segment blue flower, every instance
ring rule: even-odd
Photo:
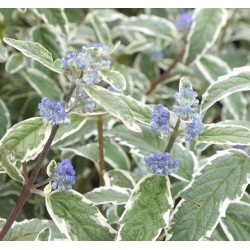
[[[186,87],[182,87],[179,92],[178,91],[175,95],[175,98],[177,102],[179,105],[173,105],[173,110],[179,118],[184,119],[193,119],[198,113],[198,108],[199,100],[195,98],[198,96],[197,92],[194,91],[190,88]]]
[[[144,157],[144,162],[145,160],[146,165],[150,172],[159,175],[168,175],[172,174],[177,171],[177,170],[179,166],[179,162],[175,160],[171,160],[171,155],[168,153],[156,153],[148,156]]]
[[[101,75],[97,72],[99,71],[91,70],[90,70],[86,71],[86,72],[81,79],[84,82],[88,85],[91,85],[98,84],[102,79]]]
[[[90,44],[86,46],[83,46],[83,50],[85,47],[89,49],[94,50],[95,56],[100,57],[107,57],[109,55],[110,49],[107,45],[100,43],[92,43],[94,44]]]
[[[197,115],[193,120],[188,126],[186,131],[185,140],[188,141],[192,138],[196,140],[198,140],[198,136],[203,132],[204,128],[204,126],[202,122],[200,117]]]
[[[173,131],[174,130],[170,127],[169,122],[170,115],[168,110],[161,104],[157,104],[154,108],[150,115],[152,121],[151,122],[151,126],[158,134],[162,136],[166,136],[172,133]]]
[[[44,123],[47,124],[53,125],[58,124],[56,125],[64,124],[66,125],[70,123],[70,118],[64,107],[61,102],[54,102],[50,100],[46,97],[42,97],[42,102],[38,104],[38,109]]]
[[[77,56],[76,53],[72,52],[67,54],[62,58],[61,66],[61,70],[62,69],[64,70],[69,69],[69,64],[70,60],[75,60]]]
[[[109,59],[109,47],[103,44],[98,43],[90,45],[84,46],[83,45],[81,52],[77,53],[79,54],[73,53],[69,53],[65,56],[62,59],[61,65],[61,69],[68,70],[72,70],[71,75],[74,70],[76,70],[82,72],[82,75],[89,75],[89,77],[93,77],[96,78],[97,72],[100,70],[106,69],[106,70],[110,69],[111,63]]]
[[[71,163],[70,160],[66,159],[64,159],[61,163],[57,164],[53,170],[53,171],[50,177],[52,181],[52,189],[57,189],[60,191],[68,190],[72,189],[72,185],[74,184],[76,179],[75,174],[75,172]]]
[[[192,13],[188,11],[186,11],[182,13],[177,20],[176,23],[177,28],[180,30],[184,28],[189,28],[191,26],[192,22]]]

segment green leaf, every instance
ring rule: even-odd
[[[147,105],[139,101],[138,101],[130,96],[120,95],[120,97],[128,106],[135,120],[141,123],[145,124],[149,124],[151,121],[150,114],[152,111],[152,109]]]
[[[197,174],[196,178],[192,181],[187,189],[181,193],[182,200],[180,201],[173,214],[170,227],[169,238],[174,241],[180,240],[185,241],[199,240],[206,236],[209,237],[218,223],[220,219],[224,215],[228,205],[232,202],[238,200],[243,196],[245,189],[250,181],[248,177],[250,169],[250,160],[245,153],[243,153],[238,150],[225,150],[220,152],[208,159],[206,164],[201,168],[201,172]]]
[[[16,166],[17,162],[24,162],[30,160],[35,159],[41,151],[49,136],[51,129],[51,127],[43,124],[42,119],[37,117],[35,118],[31,118],[18,123],[8,130],[0,142],[0,164],[11,177],[21,182],[24,180],[18,167]]]
[[[204,130],[203,132],[199,137],[199,142],[206,143],[211,143],[221,145],[227,144],[228,145],[235,145],[239,144],[246,145],[250,145],[250,123],[248,122],[236,121],[224,121],[226,122],[222,122],[215,124],[209,124],[204,126]]]
[[[121,42],[119,39],[118,41],[116,41],[114,45],[110,48],[109,54],[111,54],[115,51],[116,51],[119,46],[120,46]]]
[[[161,18],[156,16],[148,15],[143,15],[143,14],[138,16],[130,17],[124,20],[119,26],[115,27],[112,32],[114,36],[122,34],[122,33],[132,31],[141,32],[147,35],[166,40],[170,40],[172,38],[176,38],[178,34],[178,31],[177,31],[175,26],[169,21],[164,18]]]
[[[49,227],[45,227],[47,228],[42,229],[38,234],[35,240],[36,241],[50,241],[51,237],[51,231]]]
[[[6,63],[5,68],[6,72],[10,73],[8,74],[13,74],[17,72],[21,69],[26,65],[26,61],[22,54],[20,53],[13,53],[8,59]]]
[[[221,77],[213,84],[209,87],[203,95],[203,96],[201,104],[201,113],[203,113],[208,109],[215,103],[223,98],[228,96],[232,94],[233,93],[250,90],[250,67],[246,66],[247,67],[238,68],[233,70],[233,72]]]
[[[3,41],[9,45],[15,48],[21,52],[26,56],[31,58],[39,62],[46,67],[58,73],[61,73],[60,66],[60,61],[56,60],[57,61],[53,61],[53,59],[51,53],[41,45],[39,43],[24,41],[14,39],[10,38],[3,38]]]
[[[221,223],[219,223],[213,232],[209,239],[211,242],[211,240],[214,241],[228,241],[228,239],[223,230],[221,226]]]
[[[27,70],[23,71],[22,74],[26,81],[30,84],[32,88],[34,88],[38,95],[47,97],[51,100],[53,101],[57,101],[62,99],[62,94],[56,82],[52,79],[42,72],[34,68],[27,68]]]
[[[249,241],[250,239],[250,227],[249,223],[250,213],[250,204],[245,203],[241,202],[236,202],[238,203],[234,203],[230,204],[226,212],[226,217],[222,219],[221,225],[223,229],[229,240],[234,241]]]
[[[231,70],[231,69],[227,63],[219,58],[213,55],[208,54],[202,56],[199,61],[196,61],[196,65],[199,70],[209,83],[211,84],[219,78],[220,76],[228,74]]]
[[[171,194],[173,198],[173,200],[175,200],[180,197],[180,195],[183,190],[187,185],[189,183],[181,181],[176,181],[173,183],[171,183]]]
[[[136,122],[127,104],[122,100],[118,94],[115,94],[101,87],[97,86],[85,86],[84,88],[88,95],[104,108],[108,112],[122,121],[128,129],[129,129],[136,132],[140,132],[141,130],[137,123]]]
[[[70,115],[71,121],[69,125],[66,125],[60,126],[53,141],[52,145],[53,145],[58,142],[63,140],[81,129],[84,125],[86,123],[86,119],[84,115],[77,113],[71,113]]]
[[[200,61],[196,61],[196,65],[205,78],[207,79],[210,84],[213,84],[220,76],[228,74],[231,70],[227,63],[223,61],[219,58],[212,55],[206,55],[202,57],[201,57]],[[226,119],[244,120],[246,119],[247,105],[247,101],[242,92],[236,92],[235,93],[230,95],[226,97],[221,100],[223,104],[222,116]]]
[[[123,188],[116,186],[111,186],[109,187],[102,187],[96,188],[89,192],[83,195],[86,197],[86,198],[92,201],[94,205],[106,204],[111,203],[116,205],[121,204],[126,204],[129,198],[131,189]]]
[[[235,92],[222,100],[223,105],[222,116],[223,119],[221,120],[226,120],[231,119],[239,121],[242,120],[246,120],[247,114],[247,110],[248,102],[243,93],[241,92]]]
[[[130,162],[128,157],[124,150],[119,144],[114,141],[109,139],[105,139],[104,142],[104,150],[105,154],[103,159],[115,169],[122,169],[129,170],[130,168]]]
[[[186,181],[191,181],[193,172],[198,169],[198,161],[196,157],[192,151],[190,151],[182,146],[182,144],[174,144],[174,145],[171,151],[171,157],[175,160],[179,161],[179,167],[177,171],[174,175],[177,178]]]
[[[6,235],[4,239],[4,240],[9,241],[33,241],[36,239],[38,235],[43,229],[48,228],[51,230],[51,240],[65,240],[66,238],[57,228],[53,221],[49,220],[32,219],[30,220],[25,220],[21,222],[14,222],[14,223],[11,228]],[[1,229],[1,225],[0,223],[0,227]]]
[[[130,152],[137,155],[142,156],[147,156],[150,154],[157,152],[163,152],[166,148],[166,143],[164,140],[160,139],[158,135],[151,129],[151,127],[143,125],[140,125],[142,132],[143,133],[138,133],[128,130],[125,126],[121,125],[113,128],[105,133],[106,135],[110,136],[116,140],[118,140],[120,144],[127,146],[130,148]]]
[[[151,48],[155,45],[154,44],[149,42],[146,38],[142,38],[131,42],[126,48],[126,53],[128,54],[132,54],[140,52],[142,52]]]
[[[50,24],[54,27],[59,28],[64,34],[68,33],[68,30],[67,19],[63,9],[55,8],[35,8],[37,9],[32,9],[35,13],[38,16],[46,23]]]
[[[24,178],[20,170],[15,164],[17,162],[12,163],[12,155],[8,153],[10,152],[5,150],[1,148],[0,149],[0,171],[5,173],[5,172],[13,179],[22,183],[23,183],[24,179]]]
[[[12,195],[19,196],[21,192],[22,186],[17,182],[13,180],[11,180],[5,183],[1,184],[0,189],[0,197],[4,197]]]
[[[3,218],[8,218],[10,214],[11,209],[13,209],[16,203],[16,201],[17,197],[10,196],[8,197],[1,197],[1,202],[0,217]],[[21,211],[17,218],[17,220],[21,220],[25,219],[24,211]],[[0,229],[1,231],[1,227],[5,224],[1,225],[1,218],[0,221]],[[19,194],[20,196],[20,193]]]
[[[136,87],[143,91],[144,92],[149,88],[150,84],[150,82],[146,75],[144,74],[139,70],[129,67],[125,65],[119,64],[115,64],[113,68],[121,73],[124,77],[126,81],[126,86],[127,84],[126,90],[123,92],[126,94],[132,95],[134,90],[134,87]]]
[[[13,156],[10,158],[16,158],[14,159],[19,161],[24,162],[33,159],[35,159],[42,149],[49,136],[50,131],[52,127],[44,125],[40,117],[35,117],[20,122],[16,124],[8,130],[4,137],[0,140],[0,147],[9,152]]]
[[[104,153],[105,151],[104,158],[105,162],[106,162],[112,167],[116,169],[126,169],[126,170],[130,169],[130,163],[128,157],[120,145],[113,141],[108,140],[104,140]],[[98,143],[87,143],[89,144],[83,146],[71,148],[62,148],[61,150],[65,152],[72,152],[77,155],[88,159],[92,161],[97,165],[98,165],[99,159],[99,152]]]
[[[36,27],[31,31],[32,40],[42,45],[42,46],[46,46],[46,49],[51,52],[53,58],[61,58],[63,55],[63,47],[62,43],[64,42],[60,37],[53,27],[49,27],[45,25],[41,25]]]
[[[6,47],[4,47],[2,41],[0,41],[0,63],[5,62],[7,60],[8,56],[8,51]]]
[[[0,139],[2,138],[11,124],[10,121],[10,114],[5,104],[0,97],[0,115],[1,113],[0,118]]]
[[[126,81],[122,74],[117,71],[111,70],[103,70],[99,72],[102,77],[103,82],[104,81],[113,87],[118,90],[125,90],[126,88]]]
[[[142,241],[156,240],[159,235],[162,229],[168,226],[170,210],[173,206],[173,203],[170,192],[170,184],[168,178],[164,176],[159,176],[150,174],[141,179],[136,185],[133,190],[128,202],[125,206],[125,210],[121,217],[119,222],[121,226],[120,226],[117,237],[117,240],[133,241],[137,240]]]
[[[213,9],[205,8],[203,9],[196,9],[193,16],[193,21],[191,29],[187,39],[187,44],[185,53],[184,57],[184,61],[186,64],[190,64],[197,60],[206,53],[208,49],[212,47],[216,41],[219,35],[221,30],[226,23],[228,15],[226,9]]]
[[[96,135],[97,131],[96,121],[93,119],[94,120],[90,120],[86,119],[86,121],[84,125],[78,130],[67,137],[53,144],[53,147],[60,148],[65,147],[69,147],[74,144],[79,142],[82,144],[91,137],[91,136]],[[83,136],[79,137],[79,134]]]
[[[135,182],[132,176],[131,177],[131,172],[120,169],[115,169],[113,170],[112,170],[105,172],[103,177],[107,186],[110,186],[115,185],[120,187],[132,189],[135,185]]]
[[[66,235],[69,240],[113,240],[114,238],[115,230],[108,224],[106,220],[96,207],[87,199],[83,196],[75,191],[58,192],[56,191],[46,197],[46,206],[49,213],[51,217],[54,221],[60,230]]]
[[[102,20],[97,16],[92,13],[86,18],[89,19],[89,20],[93,27],[98,38],[100,42],[107,45],[112,46],[112,37],[109,28],[104,21],[100,21]]]
[[[245,192],[241,199],[242,202],[250,204],[250,194],[247,192]]]

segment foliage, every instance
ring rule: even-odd
[[[250,210],[250,157],[250,74],[249,37],[250,9],[0,9],[0,16],[0,187],[0,239],[12,241],[17,240],[43,241],[64,240],[118,241],[193,240],[250,240],[249,228]],[[14,221],[7,217],[12,213]]]

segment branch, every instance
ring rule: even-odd
[[[30,194],[31,194],[33,185],[41,169],[42,165],[43,162],[47,155],[49,151],[54,138],[59,127],[60,126],[56,125],[54,126],[53,126],[49,137],[42,151],[30,176],[26,182],[25,182],[21,193],[20,196],[17,201],[14,208],[11,213],[6,222],[0,233],[0,241],[3,240],[3,239],[11,227],[15,220],[19,214]],[[66,102],[70,102],[69,101],[73,93],[76,84],[72,84],[68,94],[67,95],[65,99]]]
[[[185,53],[185,48],[183,48],[172,63],[169,67],[160,77],[161,78],[159,78],[153,82],[152,83],[150,88],[146,91],[145,95],[148,96],[153,92],[158,85],[158,84],[164,80],[168,77],[170,73],[182,59]]]

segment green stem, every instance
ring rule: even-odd
[[[11,227],[17,217],[18,216],[26,201],[32,192],[33,186],[34,183],[42,167],[42,164],[48,153],[50,149],[51,145],[59,127],[58,125],[54,125],[52,128],[50,135],[35,165],[29,178],[25,182],[19,198],[18,199],[12,211],[5,224],[0,232],[0,241],[3,240],[3,239]],[[75,88],[75,84],[71,84],[70,90],[69,91],[65,99],[65,102],[69,102]]]
[[[170,138],[165,152],[171,153],[170,152],[171,150],[177,137],[178,137],[178,133],[179,127],[181,123],[181,119],[180,121],[179,117],[174,128],[174,129],[173,133]]]
[[[51,178],[47,178],[47,179],[37,184],[33,185],[33,188],[36,189],[39,187],[40,187],[48,183],[49,183],[50,179]]]
[[[99,185],[102,186],[104,185],[103,175],[105,171],[104,153],[104,148],[103,131],[103,116],[101,115],[99,115],[97,119],[98,136],[99,152]]]

